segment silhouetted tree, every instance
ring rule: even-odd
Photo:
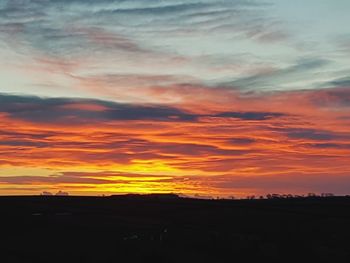
[[[315,197],[318,196],[314,193],[309,193],[308,192],[307,197]]]

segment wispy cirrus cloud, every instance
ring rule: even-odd
[[[111,97],[116,101],[125,100],[124,91],[131,87],[135,88],[147,86],[158,86],[160,82],[164,88],[170,89],[174,85],[228,86],[229,88],[253,91],[303,89],[317,88],[321,85],[336,77],[340,78],[347,64],[327,51],[315,53],[312,47],[299,49],[298,31],[304,33],[299,24],[297,30],[289,26],[289,17],[279,10],[280,4],[273,1],[215,1],[211,0],[193,1],[125,1],[109,0],[96,2],[86,1],[25,1],[25,4],[19,4],[15,1],[4,1],[0,7],[0,39],[5,51],[0,54],[1,58],[10,62],[7,67],[8,73],[14,74],[20,69],[25,78],[21,81],[11,78],[15,85],[11,88],[16,92],[31,94],[35,88],[35,94],[55,96],[63,96],[70,91],[76,96],[106,98]],[[153,98],[144,94],[141,89],[141,96],[129,96],[126,100],[138,102],[138,97],[149,102],[154,102]],[[99,81],[99,88],[91,89]],[[10,92],[9,88],[4,88],[5,92]],[[161,82],[159,76],[165,78]]]
[[[283,90],[284,85],[296,85],[294,89],[301,89],[297,82],[304,81],[308,81],[310,79],[310,75],[314,75],[331,62],[324,59],[314,58],[316,59],[303,59],[296,62],[296,64],[290,66],[282,69],[274,69],[254,75],[247,77],[241,78],[229,83],[223,83],[223,86],[228,85],[233,87],[237,87],[244,90],[254,90],[258,85],[260,90]],[[308,87],[313,88],[313,84],[309,84]]]
[[[181,76],[187,75],[190,83],[204,82],[212,73],[217,74],[220,69],[220,76],[227,76],[231,71],[224,71],[212,62],[221,61],[223,57],[232,58],[230,62],[221,68],[232,67],[237,68],[236,54],[225,48],[220,53],[207,47],[213,45],[213,40],[205,39],[209,32],[217,32],[220,38],[226,35],[235,38],[270,41],[277,40],[287,33],[282,33],[277,22],[264,13],[269,4],[255,1],[169,1],[165,2],[153,1],[110,1],[101,2],[81,1],[28,1],[24,4],[6,0],[0,8],[0,38],[7,50],[14,51],[14,55],[3,54],[4,58],[9,56],[14,70],[28,64],[25,68],[34,71],[26,80],[33,85],[49,85],[59,87],[45,92],[45,88],[41,89],[40,94],[49,95],[56,94],[61,96],[69,89],[75,89],[75,81],[80,78],[88,80],[90,76],[121,76],[132,75],[141,77],[146,75]],[[173,38],[186,42],[203,43],[200,54],[190,47],[184,49],[181,43]],[[97,96],[81,87],[75,91],[83,97]],[[20,86],[16,90],[30,94],[30,88]],[[46,80],[42,77],[37,77],[42,71],[49,75]],[[132,85],[132,81],[127,85],[114,88],[117,90]],[[107,95],[102,91],[100,96],[104,99]],[[113,92],[113,88],[108,89],[107,94]]]

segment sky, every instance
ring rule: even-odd
[[[132,193],[176,193],[201,197],[263,195],[270,193],[304,194],[309,192],[318,193],[350,194],[350,27],[350,0],[140,0],[0,0],[0,195],[38,194],[44,191],[65,191],[73,195],[92,195]]]

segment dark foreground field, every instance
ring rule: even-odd
[[[271,200],[234,200],[230,201],[156,198],[105,197],[0,197],[1,220],[0,262],[46,262],[50,263],[61,262],[230,262],[288,262],[350,262],[350,198],[343,197]]]

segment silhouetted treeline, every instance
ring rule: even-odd
[[[251,195],[247,196],[246,199],[283,199],[302,198],[313,198],[332,197],[336,196],[332,193],[323,193],[319,194],[313,193],[309,193],[305,195],[281,194],[268,194],[265,196],[259,195],[261,196]]]

